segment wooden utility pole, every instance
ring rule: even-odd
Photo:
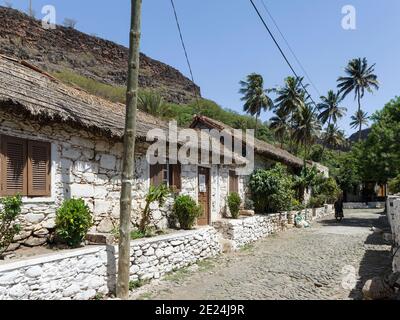
[[[120,204],[119,252],[118,265],[118,274],[116,290],[118,299],[127,299],[129,295],[130,254],[130,223],[132,200],[132,187],[134,176],[134,158],[136,127],[136,118],[138,90],[140,44],[141,10],[142,0],[131,0],[131,23],[129,53],[126,112],[124,141],[123,164],[122,180]]]

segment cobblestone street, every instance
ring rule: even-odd
[[[208,260],[166,276],[161,280],[141,287],[132,294],[132,299],[161,299],[170,300],[193,299],[207,300],[222,299],[362,299],[361,289],[367,279],[390,271],[390,246],[384,243],[380,234],[374,233],[370,230],[371,226],[386,228],[386,219],[381,210],[346,210],[344,222],[338,223],[331,217],[313,223],[311,228],[290,230],[269,237],[243,249],[239,252],[223,255],[215,259]]]

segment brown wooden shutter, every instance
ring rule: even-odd
[[[229,171],[229,191],[230,193],[234,192],[238,193],[239,188],[238,183],[238,176],[237,176],[235,171]]]
[[[181,189],[181,165],[179,164],[174,164],[169,166],[169,183],[170,187],[173,187],[176,191],[180,191]]]
[[[41,142],[33,141],[28,141],[28,196],[51,196],[51,161],[50,157],[51,151],[51,147],[50,143]]]
[[[156,187],[162,184],[167,182],[168,178],[166,175],[167,173],[167,166],[165,165],[160,164],[150,165],[150,184]]]
[[[27,195],[27,147],[26,140],[5,136],[1,136],[1,196],[12,196],[18,194],[25,196]]]

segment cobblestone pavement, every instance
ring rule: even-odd
[[[343,222],[338,224],[333,218],[327,218],[313,223],[310,229],[292,229],[264,239],[235,253],[220,256],[168,275],[163,279],[140,288],[132,294],[132,299],[150,299],[173,300],[198,299],[202,300],[227,299],[362,299],[361,290],[366,280],[390,271],[390,245],[384,243],[381,235],[370,231],[371,226],[386,228],[386,218],[380,210],[347,210]]]

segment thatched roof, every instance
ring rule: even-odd
[[[125,105],[118,103],[114,103],[88,93],[80,89],[69,86],[58,80],[29,63],[0,55],[0,110],[5,110],[14,114],[24,114],[38,121],[46,123],[51,122],[64,123],[82,129],[91,131],[107,137],[121,139],[124,133],[125,117]],[[137,117],[137,138],[144,140],[148,132],[153,129],[163,129],[167,133],[169,127],[167,122],[138,110]],[[216,140],[209,136],[204,137],[204,133],[198,132],[198,143],[195,147],[201,150],[210,146],[214,146],[212,152],[223,155],[225,150],[223,146],[214,140],[214,144],[206,142],[207,139]],[[235,164],[244,164],[247,160],[239,155],[235,155]],[[178,144],[184,144],[187,142],[178,140]]]
[[[254,148],[256,153],[260,155],[277,161],[282,162],[290,166],[299,167],[303,167],[304,163],[303,160],[293,155],[287,151],[261,140],[255,138],[254,144],[255,144]],[[192,128],[204,126],[208,128],[214,128],[220,130],[234,130],[233,128],[227,125],[220,121],[209,118],[210,117],[196,115],[198,116],[195,116],[191,125]]]
[[[20,61],[0,55],[0,109],[4,109],[18,114],[25,113],[39,121],[64,123],[99,133],[110,137],[121,138],[124,132],[125,106],[117,103],[113,103],[101,98],[91,95],[80,89],[65,85],[51,76],[24,61]],[[166,122],[138,110],[137,119],[137,137],[141,138],[145,137],[148,131],[155,128],[167,128]]]

